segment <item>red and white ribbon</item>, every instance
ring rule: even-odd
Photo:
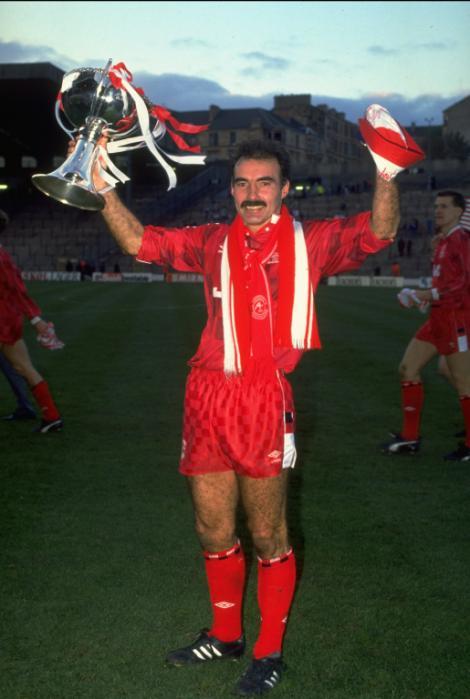
[[[156,140],[162,137],[167,131],[179,147],[194,153],[200,148],[190,146],[177,134],[166,126],[166,120],[175,128],[188,133],[198,133],[208,127],[190,125],[179,122],[164,108],[153,105],[150,109],[137,89],[131,84],[132,76],[123,62],[113,65],[109,72],[110,80],[114,86],[124,90],[133,98],[136,109],[138,122],[142,132],[141,136],[126,138],[108,142],[108,153],[117,153],[146,146],[164,169],[169,181],[168,191],[175,187],[177,180],[174,170],[165,158],[181,164],[204,164],[206,155],[173,155],[166,152],[159,146]],[[154,116],[158,120],[152,131],[150,125],[150,115]]]
[[[206,156],[200,154],[200,146],[190,146],[176,131],[189,134],[197,134],[207,129],[209,125],[193,125],[178,121],[165,107],[148,103],[144,98],[143,90],[132,85],[132,74],[122,61],[112,66],[108,72],[109,79],[114,87],[121,90],[125,106],[129,97],[133,100],[135,107],[135,115],[141,131],[141,135],[110,139],[105,149],[101,146],[97,148],[97,155],[101,177],[109,184],[108,189],[114,187],[118,181],[125,182],[130,178],[112,162],[108,154],[120,153],[146,146],[165,171],[169,182],[168,191],[176,186],[177,180],[174,169],[167,160],[180,164],[204,165]],[[81,73],[77,70],[65,75],[55,103],[55,116],[61,128],[73,139],[76,131],[67,128],[61,118],[63,93],[71,89],[75,80]],[[177,155],[168,153],[159,146],[157,141],[163,137],[167,132],[180,150],[186,151],[186,154]],[[111,134],[130,128],[135,121],[129,117],[125,117],[118,123],[119,129],[108,129]],[[150,120],[151,115],[157,121],[152,129]]]

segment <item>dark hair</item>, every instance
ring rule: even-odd
[[[248,141],[239,145],[235,154],[232,160],[232,166],[231,171],[233,176],[235,167],[239,160],[244,159],[267,160],[276,160],[280,166],[281,178],[283,184],[290,179],[290,159],[288,153],[280,144],[271,141],[257,140],[255,141]]]
[[[466,204],[464,196],[460,193],[452,190],[445,190],[437,193],[436,196],[439,197],[451,197],[453,201],[453,205],[457,207],[462,209],[463,212],[466,208]]]

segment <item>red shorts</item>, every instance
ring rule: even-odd
[[[23,317],[21,314],[2,312],[3,309],[0,309],[0,344],[14,345],[22,337],[23,331]]]
[[[227,378],[224,372],[193,368],[189,375],[186,387],[180,472],[189,476],[234,470],[237,474],[257,478],[277,476],[283,468],[294,468],[296,456],[294,434],[294,409],[291,386],[282,373],[278,372],[271,379],[264,381],[259,378],[249,382],[241,377]]]
[[[441,355],[450,355],[459,352],[469,351],[470,345],[470,310],[455,310],[443,308],[432,308],[429,319],[418,330],[415,335],[416,339],[433,344]]]

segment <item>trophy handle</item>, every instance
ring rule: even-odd
[[[105,204],[104,199],[96,190],[93,181],[92,172],[97,153],[96,144],[106,124],[103,120],[88,116],[86,126],[80,130],[76,145],[72,153],[62,165],[54,171],[48,174],[36,174],[32,176],[33,184],[45,194],[67,205],[74,206],[84,210],[98,211],[103,209]]]

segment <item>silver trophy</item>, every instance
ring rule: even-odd
[[[45,194],[65,204],[86,210],[97,211],[104,207],[104,198],[96,191],[93,181],[92,172],[98,152],[96,144],[105,129],[110,139],[128,136],[137,128],[138,123],[134,104],[125,91],[113,85],[109,76],[110,60],[104,69],[82,68],[71,71],[64,76],[61,93],[61,109],[75,130],[69,130],[58,120],[64,130],[72,137],[77,137],[76,145],[72,153],[59,168],[48,174],[36,174],[32,176],[33,184]]]
[[[45,194],[65,204],[92,211],[98,211],[104,208],[105,202],[103,196],[95,188],[92,175],[94,168],[98,167],[100,176],[113,188],[118,181],[124,182],[130,179],[113,164],[108,154],[119,153],[138,148],[147,147],[167,174],[170,189],[176,186],[175,168],[167,160],[180,164],[204,164],[205,156],[199,154],[200,146],[190,146],[177,132],[194,135],[208,129],[208,125],[193,125],[180,122],[165,108],[151,103],[140,88],[132,86],[132,75],[122,62],[113,66],[111,58],[104,69],[88,68],[78,68],[65,74],[56,104],[56,117],[59,124],[76,142],[73,152],[59,168],[48,174],[36,174],[32,176],[33,184]],[[183,154],[166,153],[159,144],[166,133],[171,137]],[[97,144],[104,130],[108,138],[106,150]],[[73,129],[67,128],[62,121],[61,113],[65,114]]]

